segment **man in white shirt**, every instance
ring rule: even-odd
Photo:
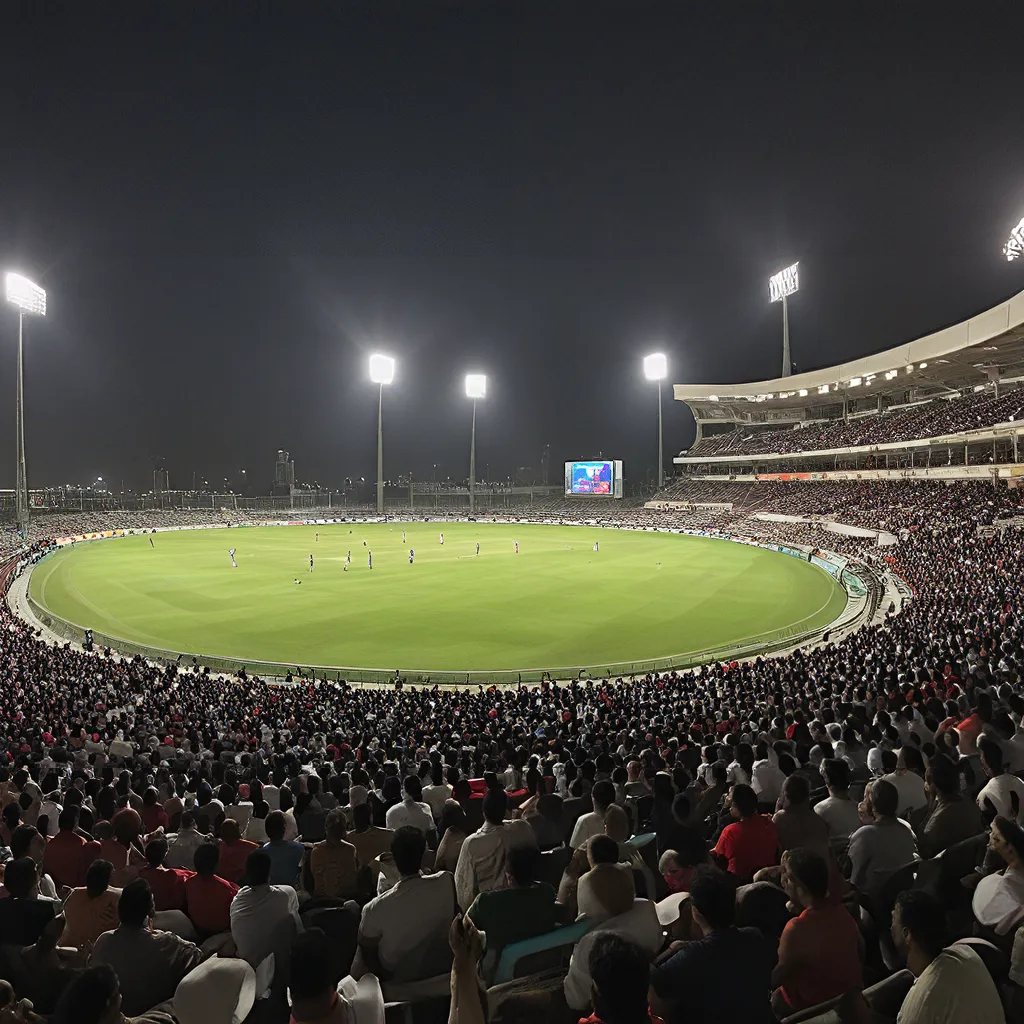
[[[420,781],[416,776],[410,775],[405,778],[403,784],[403,801],[389,808],[386,815],[386,827],[394,831],[407,826],[415,828],[425,836],[434,828],[434,818],[430,805],[422,801],[422,787]]]
[[[420,871],[426,845],[423,833],[413,826],[404,826],[396,831],[391,843],[391,852],[400,877],[394,886],[372,900],[363,908],[359,931],[359,950],[365,967],[376,974],[403,981],[417,981],[435,976],[450,969],[452,955],[447,939],[451,922],[458,910],[454,882],[450,873],[444,871],[424,876]]]
[[[662,944],[662,930],[654,903],[644,899],[636,899],[633,904],[626,912],[607,919],[580,939],[574,950],[569,970],[563,982],[563,989],[567,1005],[575,1011],[585,1011],[591,1006],[592,988],[589,963],[591,951],[596,940],[603,932],[613,932],[634,939],[649,957],[653,957]]]
[[[752,768],[751,786],[758,797],[758,803],[775,806],[779,799],[786,776],[771,759],[768,745],[763,742],[758,742],[755,748],[755,761]]]
[[[1005,1017],[999,994],[983,961],[968,945],[955,945],[945,948],[946,915],[942,904],[926,890],[904,890],[897,898],[892,918],[892,937],[897,950],[905,954],[907,966],[917,979],[903,1001],[896,1024],[973,1024],[984,1021],[988,1024],[1004,1024]]]
[[[896,757],[896,767],[892,773],[884,775],[883,778],[894,785],[898,793],[899,814],[925,808],[928,804],[924,783],[924,774],[925,768],[922,753],[914,746],[903,746]],[[883,752],[883,760],[887,762],[892,756],[892,752]]]
[[[982,767],[990,779],[978,794],[977,803],[982,812],[986,812],[986,800],[990,803],[996,813],[1013,821],[1019,821],[1024,814],[1024,782],[1005,771],[1004,754],[1002,746],[994,739],[984,735],[978,745],[982,759]],[[1015,814],[1013,795],[1016,794],[1017,809]]]
[[[576,822],[571,836],[570,845],[573,850],[583,848],[591,838],[604,833],[604,819],[609,807],[614,803],[615,795],[614,784],[604,779],[594,784],[591,793],[594,811],[583,814]]]
[[[198,847],[209,840],[208,836],[197,830],[195,812],[186,810],[182,815],[178,833],[168,836],[168,850],[165,862],[166,867],[194,870],[194,853]]]
[[[444,808],[445,801],[452,796],[452,788],[444,782],[444,771],[441,763],[437,762],[432,765],[431,772],[431,784],[423,788],[423,799],[430,807],[435,822],[439,822]]]
[[[813,811],[824,819],[827,824],[830,842],[846,839],[860,827],[861,823],[857,804],[849,795],[852,773],[847,762],[836,757],[824,760],[821,770],[829,792],[828,797],[814,805]]]
[[[480,892],[503,888],[505,884],[507,851],[514,845],[537,845],[536,836],[529,822],[520,820],[505,822],[504,818],[507,807],[507,796],[502,790],[490,790],[483,799],[484,824],[479,830],[466,838],[461,847],[455,873],[456,888],[460,907],[468,909]]]
[[[891,783],[879,779],[870,786],[859,809],[861,820],[866,823],[851,836],[848,853],[851,863],[850,881],[870,898],[877,898],[888,880],[899,869],[917,859],[916,840],[909,826],[898,818],[898,792]]]
[[[303,929],[298,914],[298,899],[294,887],[286,885],[270,885],[271,859],[263,850],[255,850],[246,860],[246,877],[250,884],[241,888],[232,901],[230,908],[231,935],[237,949],[237,955],[247,961],[255,968],[272,952],[276,958],[286,956],[294,935]],[[287,963],[286,959],[275,959],[276,964]]]

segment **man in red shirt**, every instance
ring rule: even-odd
[[[230,906],[239,889],[237,885],[218,876],[219,847],[211,842],[199,846],[194,853],[195,874],[188,878],[185,884],[187,913],[198,933],[201,942],[212,935],[230,931]]]
[[[782,885],[794,908],[802,911],[787,923],[780,940],[777,965],[772,975],[773,993],[772,1006],[779,1020],[796,1012],[862,988],[858,927],[850,913],[839,903],[829,899],[829,865],[821,855],[805,848],[794,848],[784,854],[782,860]]]
[[[76,833],[79,817],[79,807],[69,804],[58,815],[58,833],[47,842],[43,860],[44,871],[52,877],[58,889],[63,886],[74,888],[84,886],[86,840]]]
[[[185,881],[193,872],[165,867],[164,863],[168,849],[167,839],[159,838],[150,841],[146,846],[145,853],[147,865],[139,870],[139,876],[147,881],[151,888],[156,912],[185,909]]]
[[[757,797],[752,788],[744,783],[733,786],[729,799],[731,816],[736,820],[723,829],[713,853],[723,860],[727,871],[741,881],[750,881],[758,870],[776,864],[778,840],[775,825],[770,817],[759,814]]]
[[[220,857],[217,872],[220,877],[234,883],[241,884],[245,869],[245,863],[248,855],[259,848],[257,843],[241,839],[238,823],[230,818],[225,818],[221,824],[219,845]]]

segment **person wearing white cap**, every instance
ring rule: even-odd
[[[242,1024],[251,1011],[257,996],[256,972],[246,961],[234,958],[211,957],[183,978],[176,989],[173,1000],[173,1013],[179,1024]]]

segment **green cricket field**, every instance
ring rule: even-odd
[[[793,557],[727,541],[673,534],[584,527],[485,523],[395,522],[181,531],[125,537],[68,546],[35,566],[29,590],[34,601],[52,616],[136,645],[237,660],[410,672],[528,671],[617,666],[653,659],[680,658],[758,638],[825,626],[844,611],[846,593],[825,571]]]

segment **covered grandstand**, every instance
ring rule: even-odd
[[[853,361],[784,378],[741,384],[674,385],[674,397],[692,409],[697,427],[695,443],[673,460],[688,476],[759,475],[789,471],[826,472],[848,470],[931,470],[943,467],[983,467],[1007,478],[1016,475],[1024,412],[1024,300],[1023,291],[987,311],[916,340]]]

